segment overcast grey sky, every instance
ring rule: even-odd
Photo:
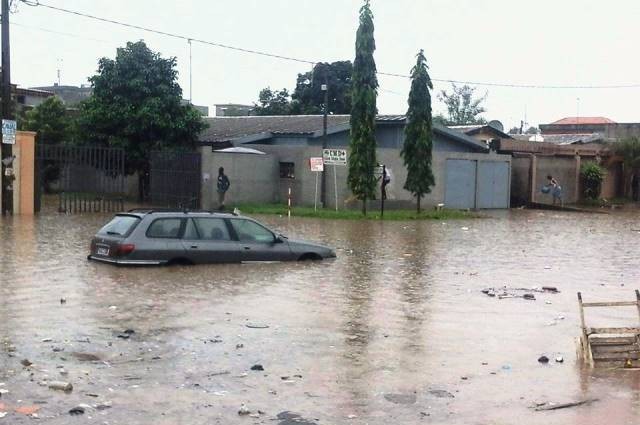
[[[377,48],[375,57],[379,71],[408,74],[418,50],[424,48],[433,78],[505,83],[549,85],[593,85],[640,84],[640,59],[638,44],[640,40],[640,0],[528,0],[372,0]],[[41,0],[46,4],[196,38],[315,61],[353,60],[359,0]],[[125,28],[47,9],[19,4],[17,13],[11,15],[12,81],[24,87],[53,84],[60,62],[62,84],[81,85],[96,71],[98,57],[114,57],[116,48],[129,41],[144,39],[153,50],[178,58],[179,79],[186,98],[189,92],[189,49],[185,41]],[[579,116],[606,116],[618,122],[639,122],[640,114],[637,104],[640,88],[609,89],[534,89],[486,87],[478,86],[478,94],[488,93],[486,119],[500,119],[507,128],[517,124],[526,115],[531,126],[575,115],[579,107]],[[211,106],[216,103],[253,103],[262,87],[294,89],[296,73],[310,70],[310,65],[252,55],[193,43],[193,103]],[[409,85],[408,79],[380,76],[379,109],[381,113],[405,113]],[[448,84],[436,83],[435,90],[448,89]],[[442,105],[434,98],[434,110],[443,111]]]

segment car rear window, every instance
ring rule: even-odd
[[[182,223],[182,219],[178,218],[165,218],[163,219],[158,219],[152,222],[147,231],[147,237],[154,238],[176,238],[179,236]]]
[[[111,221],[101,228],[98,232],[99,235],[125,236],[129,234],[141,220],[138,217],[132,216],[115,216]]]

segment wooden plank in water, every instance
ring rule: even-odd
[[[599,361],[594,361],[594,367],[599,368],[616,368],[620,369],[624,368],[627,364],[626,360],[606,361],[601,360]],[[640,360],[631,360],[628,368],[640,368]]]
[[[640,351],[628,351],[630,352],[608,353],[592,353],[594,361],[598,362],[599,361],[610,361],[625,360],[629,359],[634,360],[640,360]]]
[[[617,327],[615,328],[588,328],[587,330],[589,334],[636,334],[636,335],[640,334],[640,328],[636,327]]]
[[[589,338],[589,340],[591,345],[594,346],[620,345],[628,345],[637,343],[637,337],[633,336],[603,337],[594,335]]]
[[[640,351],[640,346],[637,344],[626,344],[622,345],[592,345],[592,351],[594,354],[599,353],[617,353],[633,351]]]
[[[636,306],[639,304],[635,301],[619,301],[617,302],[586,302],[582,303],[583,308],[584,307],[607,307],[628,306]]]

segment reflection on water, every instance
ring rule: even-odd
[[[90,237],[108,217],[101,215],[0,218],[0,380],[12,391],[1,400],[8,405],[42,400],[41,423],[67,424],[69,404],[96,402],[85,395],[92,392],[115,406],[96,414],[109,423],[235,423],[240,403],[267,412],[260,420],[268,424],[280,411],[292,411],[325,423],[359,423],[608,423],[638,423],[640,384],[638,373],[582,370],[576,363],[574,339],[579,333],[575,294],[579,289],[592,300],[631,298],[640,274],[636,251],[640,236],[635,215],[582,215],[518,211],[497,213],[494,218],[468,221],[388,222],[327,221],[262,217],[263,221],[289,235],[323,242],[337,248],[338,258],[329,262],[152,268],[117,268],[85,261]],[[539,294],[536,301],[488,298],[479,291],[485,287],[558,286],[560,294]],[[54,374],[57,365],[64,365],[76,389],[69,395],[57,394],[37,385],[37,381]],[[594,405],[554,412],[535,412],[528,407],[534,402],[565,402],[585,398],[600,398]],[[637,312],[597,311],[587,319],[594,322],[637,321]],[[565,363],[542,366],[535,361],[541,354],[565,356]],[[93,363],[79,362],[71,352],[95,353],[102,361]],[[33,377],[18,362],[24,357],[34,362]],[[117,338],[124,329],[136,330],[130,339]],[[11,413],[11,424],[31,420]],[[384,398],[385,394],[416,395],[408,398]],[[435,390],[445,390],[455,397],[437,397]],[[264,373],[250,371],[253,364],[263,364]],[[267,324],[265,329],[247,328],[248,323]]]

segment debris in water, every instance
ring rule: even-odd
[[[555,360],[558,363],[563,363],[564,360],[562,356],[557,356]]]
[[[260,364],[257,364],[253,366],[252,365],[251,370],[256,371],[264,371],[264,367]]]
[[[30,367],[33,363],[27,359],[22,359],[20,363],[24,366],[26,367]]]
[[[248,415],[251,413],[249,409],[248,409],[244,403],[243,403],[240,408],[238,412],[238,415]]]
[[[534,300],[536,299],[534,295],[529,293],[525,293],[523,296],[524,299],[529,300]]]
[[[29,416],[29,415],[33,415],[41,408],[37,406],[21,406],[15,408],[15,412],[21,414]]]
[[[386,400],[396,404],[412,404],[416,403],[417,399],[416,395],[414,394],[385,394],[384,397]]]
[[[428,392],[436,397],[441,398],[454,398],[455,396],[449,392],[445,390],[429,390]]]
[[[546,356],[544,355],[540,357],[539,356],[538,361],[539,363],[546,364],[549,362],[549,358]]]
[[[70,392],[74,389],[72,384],[68,382],[58,381],[52,381],[48,383],[48,388],[61,391]]]
[[[72,415],[81,415],[85,413],[85,409],[84,407],[79,405],[69,410],[69,414]]]
[[[563,403],[559,404],[553,403],[545,403],[535,406],[535,411],[545,411],[556,410],[590,404],[600,400],[596,398],[594,399],[588,399],[580,401],[575,402]]]
[[[250,323],[246,324],[247,329],[248,328],[257,329],[264,329],[269,328],[269,326],[265,324],[261,324]]]

